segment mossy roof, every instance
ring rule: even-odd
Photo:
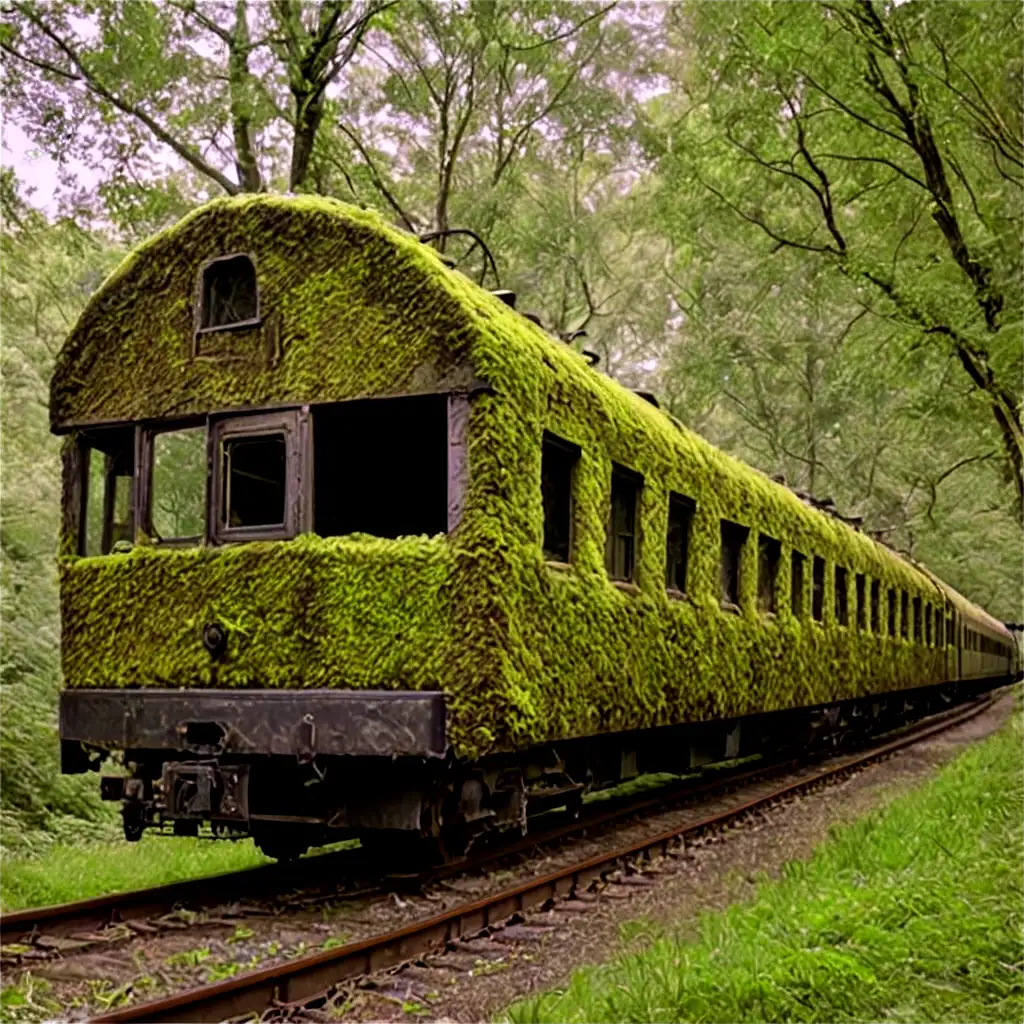
[[[939,599],[938,582],[887,548],[799,500],[791,491],[719,450],[675,420],[588,365],[582,357],[458,273],[447,268],[433,249],[386,224],[379,216],[324,197],[245,196],[214,200],[138,247],[116,269],[90,301],[59,354],[52,383],[51,416],[55,431],[91,423],[174,418],[229,408],[326,401],[462,387],[479,378],[513,399],[532,390],[520,382],[541,376],[565,395],[589,394],[588,413],[604,420],[609,431],[640,430],[657,467],[688,460],[729,484],[740,497],[736,517],[756,529],[764,520],[786,524],[795,534],[782,539],[810,553],[823,553],[858,571],[885,570],[879,574]],[[255,261],[263,322],[258,328],[197,338],[193,306],[198,278],[207,260],[236,252],[249,253]],[[962,612],[1001,630],[999,623],[944,584],[942,588]]]

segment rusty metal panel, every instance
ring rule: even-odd
[[[444,695],[437,692],[340,691],[330,690],[286,691],[88,690],[63,690],[60,701],[60,740],[76,741],[107,749],[144,749],[174,751],[205,755],[286,755],[309,761],[317,755],[444,757],[447,751]]]

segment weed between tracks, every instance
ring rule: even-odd
[[[697,943],[647,933],[639,923],[622,934],[633,951],[642,940],[643,952],[624,952],[612,963],[575,972],[567,989],[539,995],[513,1005],[504,1017],[512,1022],[713,1021],[951,1021],[1018,1022],[1024,1019],[1024,944],[1022,940],[1022,876],[1024,865],[1022,718],[1019,710],[1005,729],[947,765],[935,780],[850,826],[837,830],[808,863],[792,863],[781,880],[762,884],[755,902],[703,917]]]

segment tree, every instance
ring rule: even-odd
[[[227,194],[261,191],[278,178],[293,192],[305,189],[316,142],[322,128],[328,92],[354,57],[371,22],[392,4],[385,0],[273,0],[266,4],[242,0],[210,3],[197,0],[75,0],[57,5],[43,5],[27,0],[11,0],[5,7],[0,47],[7,56],[2,77],[10,114],[44,150],[58,160],[70,153],[92,166],[114,171],[129,185],[147,181],[178,158],[210,185]]]
[[[1015,5],[952,2],[903,4],[851,0],[816,4],[696,4],[674,9],[677,27],[707,60],[684,74],[689,103],[666,138],[664,167],[670,188],[698,188],[762,234],[774,252],[797,250],[811,255],[872,294],[870,305],[881,316],[910,329],[916,344],[927,344],[954,358],[983,398],[999,431],[1002,455],[1020,500],[1024,493],[1024,436],[1020,418],[1021,191],[1024,180],[1024,134],[1021,127],[1021,10]]]

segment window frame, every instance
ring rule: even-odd
[[[724,610],[732,612],[740,612],[742,607],[745,552],[750,538],[751,528],[731,519],[721,518],[719,522],[719,593],[720,607]],[[736,601],[732,601],[732,595],[728,594],[724,585],[725,553],[726,549],[725,538],[726,531],[732,531],[738,542],[734,576]]]
[[[641,474],[620,463],[613,462],[609,479],[605,564],[607,576],[612,583],[636,585],[637,581],[641,542],[641,505],[644,480]],[[616,476],[634,484],[633,515],[632,534],[615,534],[615,504],[614,500]],[[620,536],[628,536],[631,541],[631,562],[628,575],[621,576],[614,573],[615,541]]]
[[[881,616],[881,584],[880,580],[876,578],[872,578],[870,583],[869,590],[870,611],[869,612],[869,631],[874,635],[882,635]]]
[[[165,548],[201,546],[208,541],[210,513],[210,432],[208,416],[193,417],[144,425],[139,427],[136,434],[136,462],[141,468],[136,484],[136,512],[143,531],[153,544]],[[205,428],[207,466],[204,502],[206,513],[206,525],[203,534],[180,538],[159,539],[155,537],[152,519],[154,452],[154,442],[157,435],[195,428]]]
[[[541,455],[541,485],[542,525],[541,547],[544,560],[555,565],[569,565],[573,563],[576,546],[576,487],[577,471],[581,455],[581,447],[546,430],[542,434]],[[544,476],[543,465],[545,449],[554,449],[569,460],[568,544],[566,559],[554,557],[552,552],[545,546],[547,518],[543,486]]]
[[[792,548],[790,560],[790,613],[797,619],[801,621],[806,617],[807,605],[805,598],[807,571],[806,573],[807,555]]]
[[[847,629],[850,625],[849,606],[849,573],[847,567],[835,565],[833,575],[833,617],[836,624]]]
[[[826,562],[823,556],[813,555],[811,571],[811,620],[820,624],[824,623],[825,617]]]
[[[777,616],[779,605],[779,574],[782,561],[782,545],[780,541],[768,534],[759,531],[757,547],[757,580],[756,603],[759,614],[769,617]],[[769,568],[769,586],[763,587],[762,571],[767,561]],[[768,599],[767,607],[762,600],[766,595]]]
[[[212,544],[291,539],[301,531],[311,502],[304,499],[303,453],[308,444],[308,417],[299,408],[247,416],[233,416],[212,421],[208,431],[208,494],[207,537]],[[285,473],[284,521],[280,524],[239,527],[223,525],[224,502],[223,447],[225,441],[263,436],[277,433],[284,433],[286,454]]]
[[[139,458],[138,431],[134,428],[117,428],[103,427],[102,431],[124,431],[123,443],[115,456],[97,444],[97,431],[81,430],[70,454],[70,464],[64,466],[65,480],[69,471],[78,495],[71,495],[71,507],[64,509],[65,525],[70,525],[74,539],[74,551],[77,557],[101,557],[111,554],[115,542],[113,538],[113,513],[116,500],[116,478],[125,477],[130,481],[128,526],[131,534],[130,543],[135,544],[140,520],[138,502],[138,482]],[[89,498],[93,458],[98,455],[103,457],[99,554],[88,554]],[[130,473],[117,473],[118,457],[126,453],[130,456]],[[68,524],[67,517],[73,517],[73,521]]]
[[[259,281],[255,256],[251,253],[239,251],[211,258],[203,262],[198,271],[194,295],[194,334],[196,339],[204,335],[248,329],[261,326],[263,322]],[[256,316],[242,321],[237,321],[229,324],[205,326],[206,312],[206,276],[208,271],[217,264],[240,259],[247,259],[252,269],[256,301]]]
[[[696,501],[679,492],[669,491],[666,524],[666,546],[665,579],[666,591],[672,596],[685,596],[688,592],[687,585],[689,581],[690,549],[693,531],[693,524],[696,513]],[[675,580],[669,577],[673,567],[669,560],[669,546],[671,534],[673,509],[680,509],[683,514],[683,534],[682,563],[683,587],[678,587]]]

